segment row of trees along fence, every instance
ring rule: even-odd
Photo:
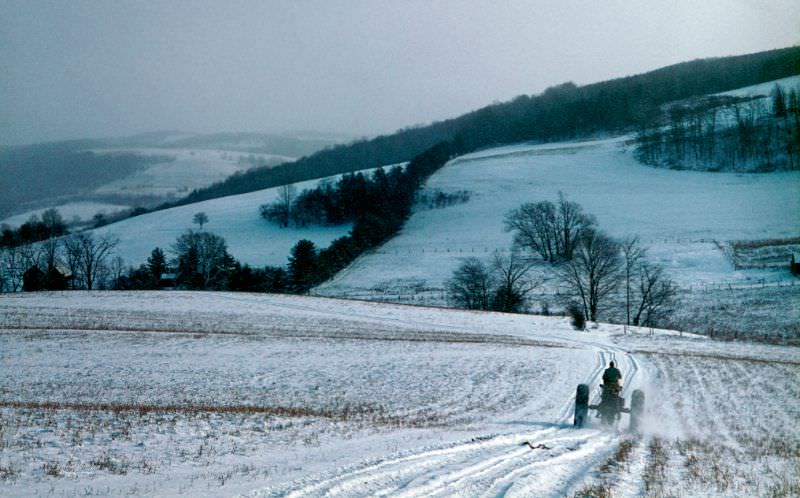
[[[547,201],[525,204],[507,214],[505,220],[506,229],[514,233],[514,248],[506,258],[495,252],[492,272],[477,257],[466,258],[447,283],[449,299],[457,306],[473,309],[496,309],[504,311],[516,311],[523,308],[527,296],[535,293],[542,283],[529,277],[530,266],[538,259],[551,267],[564,286],[566,294],[583,315],[593,321],[597,320],[603,304],[623,283],[626,300],[626,323],[636,325],[651,325],[666,315],[674,304],[678,288],[665,274],[662,267],[645,261],[646,250],[635,237],[621,241],[614,239],[596,228],[594,217],[584,213],[580,206],[560,195],[558,205]],[[512,297],[511,306],[499,307],[497,303],[502,294]],[[505,282],[499,288],[496,281]],[[502,275],[515,277],[502,279]]]

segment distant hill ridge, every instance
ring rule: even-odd
[[[0,185],[0,218],[45,206],[85,199],[93,195],[92,199],[149,208],[165,201],[166,197],[155,195],[147,197],[131,191],[130,195],[103,196],[96,193],[96,189],[143,171],[151,165],[174,160],[176,152],[184,149],[232,151],[233,155],[256,155],[251,163],[258,161],[257,155],[266,154],[273,158],[261,160],[262,164],[273,165],[278,162],[312,154],[322,149],[344,142],[344,137],[329,136],[305,131],[304,135],[232,132],[209,134],[202,134],[177,131],[155,131],[124,137],[96,138],[0,147],[0,177],[14,180]],[[222,179],[234,171],[229,170],[213,179]],[[208,185],[211,181],[191,186]]]
[[[192,193],[178,202],[162,206],[169,207],[258,190],[291,183],[405,161],[438,143],[448,141],[455,143],[459,150],[470,151],[501,144],[528,141],[552,141],[577,138],[597,133],[624,131],[646,122],[656,116],[660,105],[694,96],[721,92],[800,74],[800,46],[743,55],[695,60],[669,66],[645,73],[582,86],[566,83],[550,88],[535,96],[521,95],[507,102],[490,105],[458,117],[420,127],[405,129],[392,134],[332,147],[277,167],[253,169]]]

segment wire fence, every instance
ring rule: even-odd
[[[401,255],[405,254],[409,255],[432,254],[462,254],[466,255],[477,254],[491,254],[495,252],[505,253],[509,253],[510,249],[506,247],[498,248],[490,247],[486,246],[480,247],[473,246],[469,247],[451,247],[446,246],[442,247],[426,247],[385,249],[387,248],[375,249],[372,254],[389,255]]]
[[[427,245],[423,246],[396,248],[381,248],[374,250],[374,254],[401,254],[452,253],[491,253],[497,251],[506,253],[510,251],[508,245],[497,247],[485,245],[447,246],[432,246]],[[670,245],[714,244],[717,248],[726,249],[728,245],[721,243],[718,239],[708,238],[661,237],[655,238],[640,239],[641,243],[646,246],[656,247],[663,244]],[[510,244],[511,237],[507,240]]]
[[[434,285],[428,282],[421,282],[414,285],[393,285],[388,283],[374,288],[340,289],[347,297],[372,301],[430,305],[446,305],[449,300],[447,289],[442,285]],[[733,292],[755,289],[778,288],[797,288],[800,292],[800,279],[777,279],[773,280],[761,279],[752,283],[739,281],[705,282],[681,287],[680,292],[687,294],[703,294],[728,291]],[[543,286],[529,295],[529,300],[551,304],[570,298],[573,293],[565,286],[551,284]]]

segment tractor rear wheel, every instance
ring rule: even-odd
[[[584,426],[588,417],[589,387],[587,384],[579,384],[576,391],[574,421],[574,426],[580,428]]]
[[[632,432],[639,433],[642,418],[644,414],[645,402],[645,396],[643,391],[637,389],[633,391],[631,399],[630,416],[630,421],[629,430]]]

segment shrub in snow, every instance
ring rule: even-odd
[[[568,309],[568,312],[571,318],[571,323],[576,330],[585,330],[585,316],[580,306],[576,304],[572,304]]]

